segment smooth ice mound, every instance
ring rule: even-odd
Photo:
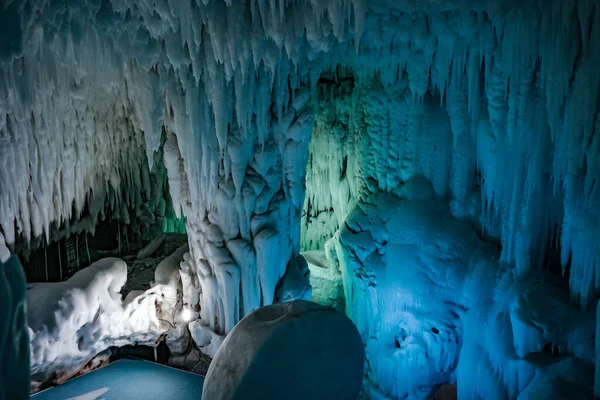
[[[203,390],[203,398],[212,400],[223,399],[329,399],[356,399],[362,386],[364,355],[363,345],[356,328],[346,316],[331,309],[308,301],[299,300],[262,307],[243,318],[229,334],[221,346],[209,368]]]

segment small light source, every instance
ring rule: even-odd
[[[187,322],[191,321],[193,319],[193,315],[192,311],[188,308],[184,308],[181,315],[182,319]]]

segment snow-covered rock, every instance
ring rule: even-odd
[[[6,400],[13,399],[25,399],[29,397],[30,383],[29,333],[27,328],[26,297],[25,277],[21,265],[16,257],[12,256],[5,260],[0,260],[0,311],[0,399]]]
[[[154,286],[145,291],[133,291],[123,300],[120,292],[127,279],[127,263],[117,258],[104,258],[74,274],[68,281],[57,283],[42,283],[29,285],[27,294],[28,323],[30,331],[31,361],[31,372],[35,380],[44,380],[51,372],[67,370],[85,363],[108,347],[135,344],[155,345],[155,341],[163,333],[168,332],[168,342],[176,352],[185,346],[181,340],[185,333],[182,316],[181,282],[178,271],[179,262],[187,248],[185,244],[157,265]]]
[[[243,318],[229,334],[210,365],[203,388],[203,399],[211,400],[224,399],[309,399],[356,399],[362,386],[364,358],[363,346],[356,328],[348,318],[330,308],[306,301],[299,300],[260,308]]]

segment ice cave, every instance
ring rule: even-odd
[[[600,1],[587,0],[0,0],[0,400],[255,399],[519,399],[600,399],[600,305]]]

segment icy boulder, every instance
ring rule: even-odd
[[[15,257],[11,257],[6,260],[0,260],[0,311],[0,399],[26,399],[29,395],[29,358],[27,321],[25,303],[25,277],[20,264]]]
[[[364,351],[360,336],[351,321],[341,313],[308,301],[297,300],[263,307],[243,318],[227,336],[210,366],[204,385],[202,398],[207,400],[224,399],[270,398],[285,399],[356,399],[362,386]]]

